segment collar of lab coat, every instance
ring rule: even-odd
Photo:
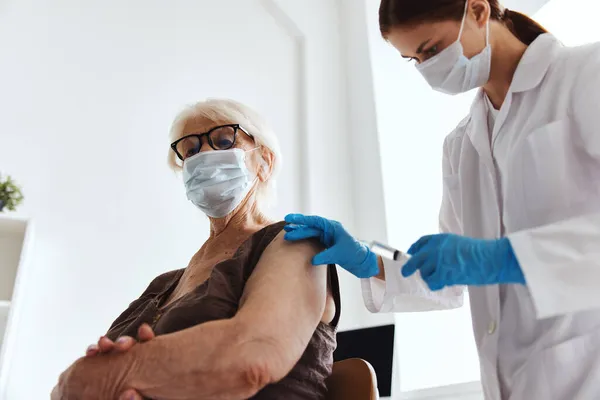
[[[509,91],[514,93],[527,91],[536,88],[541,82],[553,61],[557,52],[563,45],[552,35],[547,33],[541,35],[529,45],[518,65],[510,87]]]
[[[562,44],[550,33],[541,35],[528,47],[518,65],[507,95],[507,100],[511,93],[524,92],[536,88],[542,81]],[[487,125],[487,110],[485,102],[485,94],[482,88],[479,91],[472,105],[469,119],[471,127],[467,132],[473,144],[479,153],[482,161],[493,171],[493,167],[492,156],[490,146],[490,139],[488,135],[489,129]],[[497,118],[494,130],[498,131],[504,121],[508,109],[501,110]]]
[[[557,52],[563,45],[551,33],[546,33],[541,35],[529,45],[518,65],[509,89],[510,93],[522,92],[534,89],[539,85],[546,74],[555,57]],[[481,111],[485,112],[485,95],[482,88],[479,90],[471,109],[471,114]]]

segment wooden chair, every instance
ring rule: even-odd
[[[379,399],[376,375],[374,369],[367,361],[356,358],[335,362],[333,365],[332,375],[326,381],[328,392],[327,400],[375,400]]]

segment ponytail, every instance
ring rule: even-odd
[[[502,17],[502,19],[511,32],[522,42],[527,45],[529,45],[540,35],[548,32],[545,28],[535,21],[527,16],[518,12],[510,10],[506,8]]]

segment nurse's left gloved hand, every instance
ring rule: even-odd
[[[428,285],[431,290],[440,290],[447,286],[462,285],[479,286],[497,284],[525,284],[525,278],[508,239],[504,238],[493,240],[476,239],[452,234],[438,234],[423,237],[418,241],[407,251],[412,257],[402,268],[403,277],[407,277],[419,270],[423,279]]]
[[[337,264],[359,278],[369,278],[378,274],[379,270],[377,256],[365,245],[361,243],[346,231],[344,227],[338,222],[317,216],[307,216],[299,214],[290,214],[285,217],[287,224],[283,229],[287,232],[284,237],[287,241],[296,241],[311,238],[317,238],[327,249],[313,257],[312,261],[314,265]]]

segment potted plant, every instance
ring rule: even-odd
[[[10,176],[2,177],[4,176],[0,175],[0,213],[5,208],[10,211],[14,211],[23,201],[23,196],[21,190]]]

